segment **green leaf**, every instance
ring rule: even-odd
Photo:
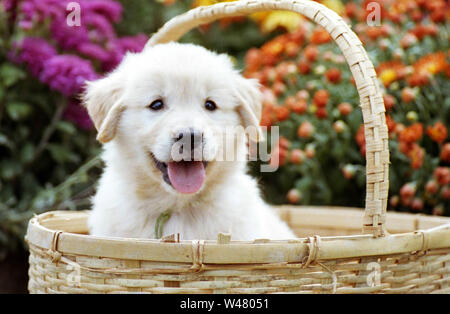
[[[23,163],[27,163],[32,161],[34,156],[35,150],[35,148],[33,144],[29,142],[28,142],[21,148],[20,155],[20,159]]]
[[[17,176],[21,171],[21,165],[17,162],[10,160],[5,160],[0,163],[0,176],[1,178],[6,180],[10,180]]]
[[[75,134],[77,130],[75,126],[71,123],[66,121],[58,121],[56,125],[56,129],[62,132],[66,133],[70,135],[74,135]]]
[[[13,144],[8,138],[5,134],[0,133],[0,146],[4,146],[9,148],[12,149],[13,145]]]
[[[24,119],[28,117],[32,112],[32,106],[29,104],[21,102],[11,102],[6,105],[6,109],[8,114],[11,119],[15,121],[19,121]]]
[[[69,150],[68,148],[61,145],[55,144],[49,144],[47,148],[48,148],[52,157],[55,161],[59,163],[70,162],[76,163],[80,161],[80,160],[79,156]]]
[[[35,209],[39,209],[40,210],[44,209],[48,209],[52,207],[56,201],[57,200],[57,196],[54,190],[52,189],[45,189],[47,190],[43,190],[33,199],[32,203],[32,207]]]
[[[0,85],[0,101],[2,101],[5,95],[5,88],[4,90],[3,86]]]
[[[3,82],[3,83],[6,87],[10,87],[11,86],[20,80],[25,78],[26,77],[26,73],[21,69],[15,66],[10,63],[5,63],[0,66],[0,78]]]

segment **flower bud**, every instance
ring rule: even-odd
[[[407,120],[411,122],[416,122],[418,120],[418,116],[417,112],[413,111],[409,111],[406,116]]]
[[[289,203],[294,204],[298,203],[301,199],[301,192],[296,189],[293,189],[289,190],[286,197],[289,202]]]
[[[338,134],[343,132],[345,130],[346,126],[345,122],[341,120],[339,120],[337,121],[333,124],[334,131],[335,130],[337,134],[338,132]]]
[[[310,138],[314,131],[314,126],[308,121],[304,121],[299,127],[297,133],[298,136],[302,138]]]

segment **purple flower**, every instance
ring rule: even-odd
[[[81,10],[91,13],[95,13],[101,15],[105,17],[112,22],[116,22],[120,21],[122,12],[122,7],[120,3],[115,1],[107,0],[85,0],[80,2]]]
[[[82,25],[78,27],[72,27],[68,25],[64,16],[62,17],[58,17],[53,20],[50,26],[50,31],[53,39],[58,43],[61,48],[66,49],[75,49],[80,43],[84,43],[89,41],[89,36],[87,27]]]
[[[89,130],[93,128],[93,123],[88,114],[86,109],[78,102],[71,100],[65,110],[63,115],[64,119],[65,119],[74,123],[79,127],[82,129]]]
[[[99,14],[94,13],[90,13],[84,15],[82,19],[82,23],[87,26],[90,31],[89,36],[91,40],[97,42],[109,39],[111,39],[116,37],[114,29],[110,21],[106,17]]]
[[[106,51],[104,47],[110,41],[116,38],[115,31],[110,21],[120,19],[121,8],[120,4],[109,0],[108,1],[90,0],[90,1],[80,1],[81,13],[81,25],[77,26],[71,26],[67,25],[66,14],[54,18],[50,27],[51,37],[64,49],[76,50],[86,56],[96,58],[96,55],[101,55],[100,61],[104,63],[105,57],[100,48]]]
[[[103,64],[103,63],[108,62],[111,57],[111,53],[106,50],[101,46],[97,44],[96,44],[88,42],[80,44],[77,48],[78,52],[85,56],[93,59],[98,60]]]
[[[130,36],[119,38],[112,40],[108,46],[109,56],[108,60],[102,63],[102,69],[105,71],[109,71],[115,68],[121,61],[126,52],[140,52],[144,47],[148,39],[147,35],[141,34],[134,36]]]
[[[128,36],[117,39],[118,44],[120,45],[123,51],[137,52],[141,52],[148,40],[147,36],[143,34],[139,34],[135,36]]]
[[[58,91],[67,96],[71,96],[80,92],[86,81],[96,79],[98,76],[92,66],[91,62],[74,55],[59,55],[53,57],[45,63],[45,66],[39,77],[40,80],[48,85],[53,89]]]
[[[52,20],[52,33],[58,41],[62,40],[61,47],[66,48],[68,44],[72,50],[74,40],[80,42],[88,39],[86,34],[81,35],[78,33],[87,33],[88,29],[99,33],[102,38],[111,38],[115,34],[110,22],[117,22],[121,19],[122,7],[120,3],[112,0],[80,0],[76,1],[80,6],[80,10],[81,26],[69,27],[66,20],[69,13],[66,6],[73,1],[67,0],[22,0],[20,7],[21,16],[19,21],[19,25],[24,26],[28,29],[37,22],[42,22],[48,18]],[[76,37],[70,41],[66,37],[65,41],[63,35],[73,35]],[[58,28],[64,28],[59,31]]]
[[[2,8],[6,11],[7,11],[11,10],[15,8],[17,4],[17,0],[2,0],[4,1],[0,1],[0,5],[4,7]]]
[[[16,50],[11,51],[9,55],[12,60],[17,63],[25,63],[29,69],[32,75],[37,76],[39,75],[44,67],[45,63],[50,59],[55,56],[57,52],[54,47],[49,44],[46,40],[40,38],[28,37],[23,39],[21,43],[15,43]],[[19,50],[19,55],[13,55],[18,52],[16,51]]]
[[[55,0],[22,0],[20,6],[22,15],[22,21],[35,22],[41,22],[47,18],[59,16],[65,14],[66,6],[67,1]]]

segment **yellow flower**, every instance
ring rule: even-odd
[[[259,24],[263,32],[270,32],[274,30],[279,27],[283,28],[290,32],[296,31],[300,25],[303,18],[300,14],[294,12],[288,11],[268,11],[264,12],[260,12],[254,13],[249,15],[250,18]],[[207,6],[222,2],[231,2],[237,0],[195,0],[193,3],[193,7],[203,6]],[[340,2],[340,0],[330,0],[333,4],[335,1]]]
[[[298,29],[303,19],[301,15],[297,13],[289,11],[271,11],[261,22],[261,28],[263,32],[270,32],[274,30],[279,27],[284,28],[290,32],[293,32]]]
[[[261,11],[263,12],[258,12],[250,14],[249,17],[251,19],[259,23],[263,21],[271,12],[269,11]]]
[[[388,86],[391,83],[396,80],[397,76],[395,71],[392,69],[387,69],[383,71],[382,71],[379,76],[380,79],[384,85],[384,86]]]
[[[433,75],[440,72],[445,70],[448,65],[445,54],[444,52],[437,52],[435,53],[429,54],[421,58],[414,63],[414,69],[416,73],[429,74]]]
[[[339,0],[325,0],[321,3],[323,4],[327,7],[334,11],[338,14],[341,15],[344,13],[345,7],[343,3]]]

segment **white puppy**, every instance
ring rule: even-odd
[[[182,239],[216,239],[218,232],[231,233],[232,240],[251,240],[257,238],[286,239],[295,237],[291,231],[261,199],[255,180],[246,174],[246,157],[247,150],[245,134],[236,133],[233,137],[225,136],[225,129],[234,126],[254,127],[253,140],[260,135],[259,120],[261,113],[260,92],[256,81],[243,78],[233,67],[227,55],[219,55],[198,46],[188,44],[168,43],[149,48],[138,54],[128,54],[118,68],[103,79],[89,83],[84,98],[84,103],[98,131],[98,140],[104,144],[103,158],[106,166],[93,201],[93,210],[89,218],[90,231],[92,235],[143,238],[154,238],[158,236],[179,233]],[[224,154],[229,154],[231,149],[235,151],[222,162]]]

